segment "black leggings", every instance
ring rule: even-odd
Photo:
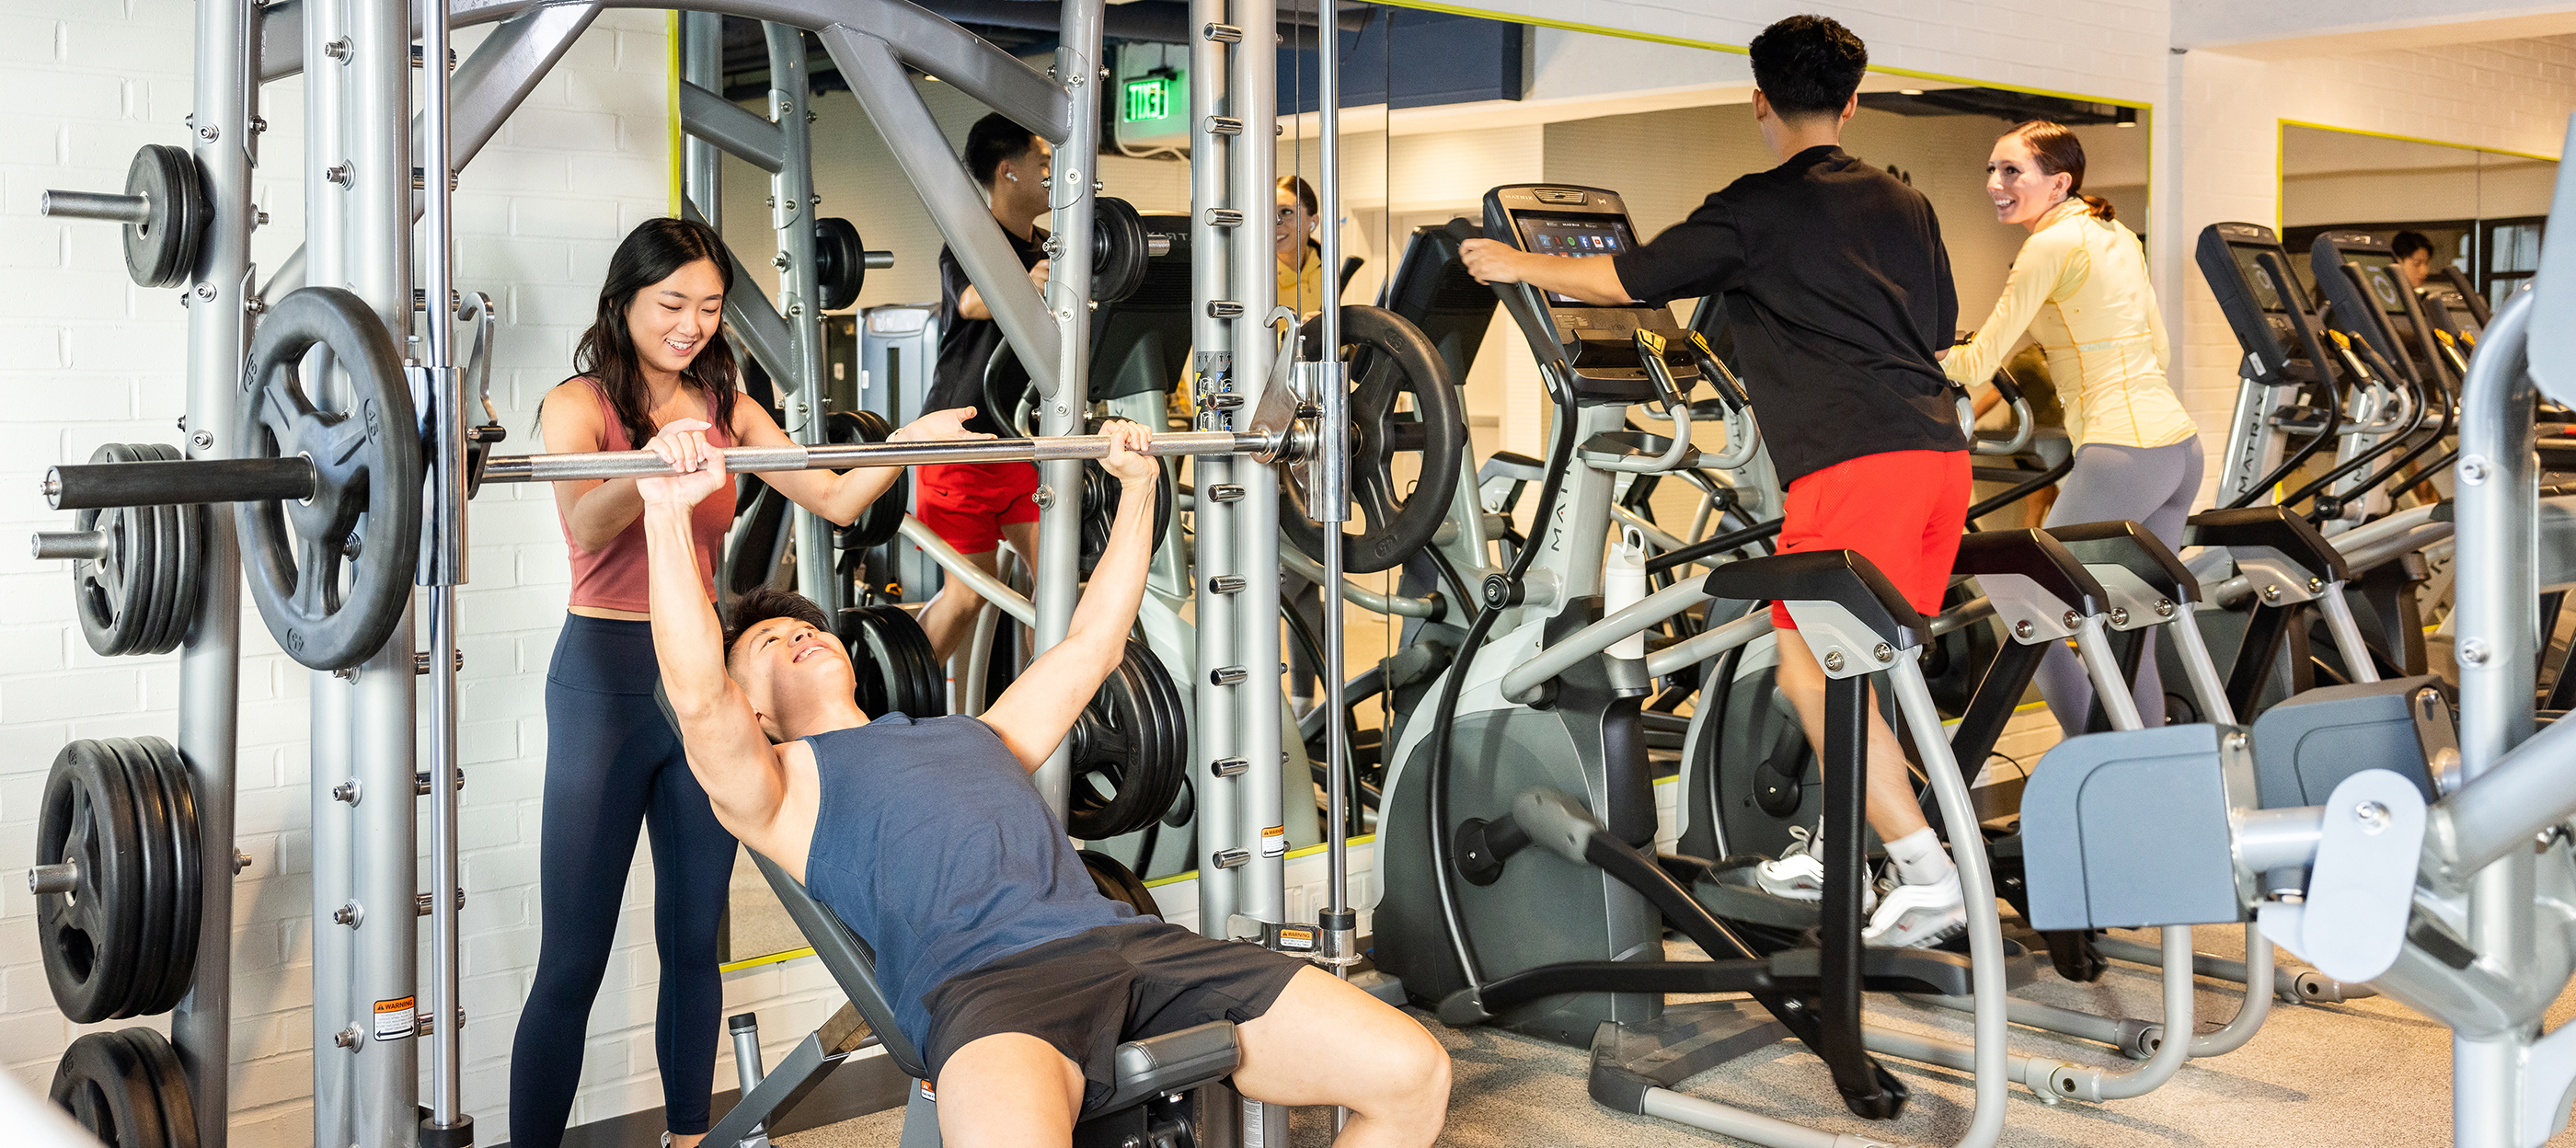
[[[562,1138],[581,1073],[588,1018],[609,960],[639,824],[649,828],[655,878],[654,921],[660,968],[655,1043],[669,1131],[686,1135],[707,1131],[722,998],[716,946],[738,843],[717,821],[653,695],[659,677],[648,623],[570,615],[556,647],[545,692],[548,738],[540,862],[542,948],[532,990],[519,1020],[511,1062],[510,1143],[518,1148],[556,1148]]]

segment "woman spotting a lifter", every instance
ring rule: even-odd
[[[2121,520],[2139,521],[2168,546],[2179,549],[2184,522],[2202,480],[2203,454],[2196,428],[2167,382],[2168,343],[2137,235],[2115,220],[2111,203],[2081,193],[2086,161],[2079,139],[2062,124],[2033,120],[2012,128],[1993,145],[1987,185],[2001,223],[2023,225],[2029,232],[1993,312],[1968,344],[1953,349],[1942,364],[1949,377],[1967,385],[1985,382],[2026,331],[2046,355],[2076,454],[2045,525]],[[2067,736],[2083,733],[2093,700],[2092,688],[2076,658],[2063,645],[2048,652],[2036,681]],[[2142,658],[2134,685],[2139,713],[2149,727],[2164,724],[2163,691],[2153,655]],[[1989,391],[1978,396],[1980,412],[1996,400]]]
[[[541,848],[542,942],[537,973],[518,1025],[512,1056],[510,1142],[523,1148],[555,1148],[563,1135],[580,1076],[588,1018],[608,962],[639,823],[650,829],[655,885],[653,908],[659,967],[655,1046],[664,1089],[668,1143],[692,1147],[710,1126],[711,1087],[722,999],[715,944],[738,844],[718,823],[654,697],[658,673],[650,631],[641,499],[634,479],[556,483],[554,494],[571,557],[570,608],[552,659],[545,694],[548,737]],[[636,227],[612,254],[593,323],[574,352],[578,376],[552,389],[539,411],[548,452],[639,450],[675,420],[704,420],[716,446],[791,446],[768,410],[737,399],[737,364],[720,329],[722,301],[733,280],[721,237],[702,223],[664,218]],[[899,473],[890,467],[841,472],[797,471],[764,476],[796,503],[837,524],[849,524]],[[735,507],[731,486],[700,503],[693,521],[700,570],[711,573]],[[964,411],[943,411],[894,433],[897,440],[962,437]]]

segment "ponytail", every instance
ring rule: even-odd
[[[2080,200],[2085,204],[2087,212],[2094,218],[2107,222],[2115,219],[2116,209],[2108,200],[2098,196],[2088,195],[2071,196]]]

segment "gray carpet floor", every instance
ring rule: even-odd
[[[2280,1005],[2249,1045],[2228,1056],[2190,1062],[2164,1087],[2141,1098],[2100,1104],[2050,1103],[2017,1086],[2009,1091],[2002,1144],[2018,1148],[2112,1148],[2449,1144],[2450,1070],[2448,1032],[2391,1001],[2370,999],[2334,1005]],[[1442,1145],[1543,1148],[1583,1145],[1653,1148],[1737,1142],[1668,1122],[1606,1110],[1585,1094],[1585,1053],[1495,1030],[1449,1030],[1425,1019],[1453,1056],[1454,1096]],[[1964,1132],[1972,1115],[1972,1084],[1966,1074],[1883,1058],[1912,1091],[1912,1104],[1896,1122],[1863,1122],[1843,1110],[1821,1061],[1786,1042],[1719,1067],[1686,1083],[1688,1093],[1785,1120],[1902,1145],[1948,1145]],[[2101,983],[2064,983],[2046,971],[2019,996],[2052,1004],[2141,1017],[2158,1016],[2157,970],[2118,963]],[[897,1143],[901,1113],[887,1112],[781,1139],[788,1148],[849,1148]],[[1873,996],[1872,1023],[1967,1040],[1967,1016]],[[2103,1046],[2016,1027],[2014,1051],[2094,1065],[2126,1064]],[[2223,1024],[2243,1000],[2235,986],[2202,978],[2197,999],[2204,1030]],[[1300,1110],[1293,1121],[1293,1148],[1323,1148],[1330,1136],[1329,1112]],[[2195,938],[2203,952],[2241,956],[2241,934],[2231,929],[2201,929]],[[2551,1028],[2576,1014],[2576,993],[2552,1009]],[[2550,1142],[2576,1147],[2576,1131]]]

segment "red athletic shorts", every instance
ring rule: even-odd
[[[1032,463],[1018,461],[986,464],[926,464],[915,468],[916,514],[928,528],[964,555],[992,552],[1002,538],[1004,525],[1036,522],[1041,514],[1032,497],[1038,485],[1038,472]]]
[[[1961,539],[1972,488],[1970,457],[1967,452],[1910,450],[1861,456],[1800,477],[1786,489],[1784,523],[1776,551],[1783,553],[1838,549],[1857,550],[1880,570],[1916,609],[1928,617],[1939,612]],[[1770,611],[1776,628],[1795,629],[1786,609],[1775,602]]]

